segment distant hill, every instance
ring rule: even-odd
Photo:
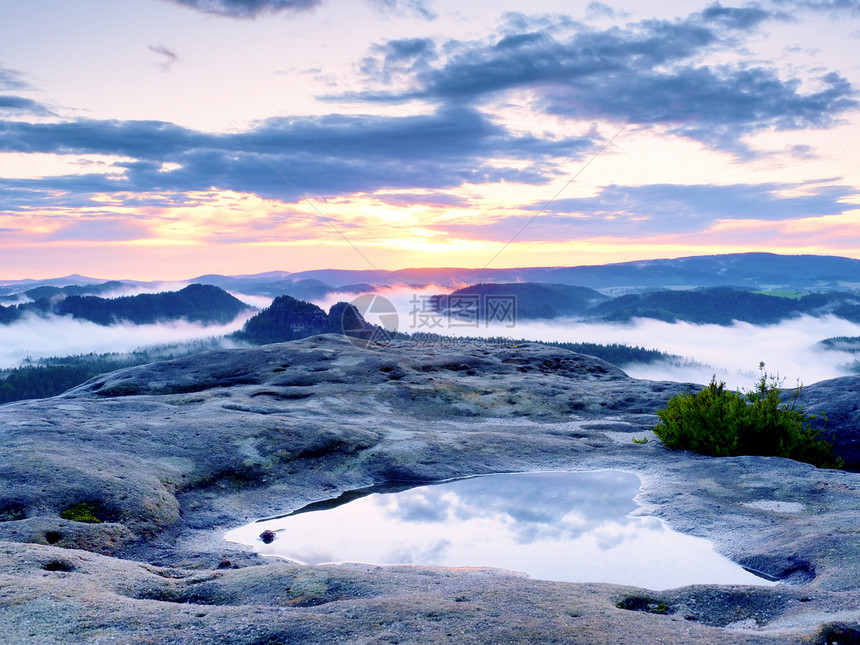
[[[588,266],[492,269],[434,268],[412,268],[393,271],[365,270],[317,270],[292,273],[290,279],[315,279],[331,285],[365,282],[377,285],[397,284],[454,286],[461,284],[530,282],[575,285],[608,292],[636,292],[670,287],[681,288],[712,287],[728,285],[760,289],[838,290],[860,287],[860,260],[834,256],[804,255],[789,256],[770,253],[742,253],[639,261]]]
[[[369,283],[353,284],[346,284],[334,286],[316,279],[306,278],[288,278],[281,275],[277,272],[270,272],[259,276],[233,276],[211,275],[197,277],[194,281],[204,284],[210,284],[235,293],[275,298],[282,295],[287,295],[302,300],[322,300],[332,293],[351,293],[355,294],[372,292],[375,286]]]
[[[253,275],[226,276],[211,274],[195,278],[192,282],[217,286],[228,291],[273,298],[285,294],[303,300],[319,300],[335,292],[359,293],[372,291],[376,287],[398,285],[417,287],[436,285],[445,289],[455,289],[464,285],[523,282],[587,287],[612,296],[670,288],[677,289],[729,286],[758,290],[786,289],[803,291],[846,290],[860,287],[860,260],[842,257],[811,255],[781,255],[768,253],[731,254],[650,260],[587,266],[470,269],[466,268],[408,268],[394,271],[323,269],[291,273],[274,271]],[[39,281],[0,282],[0,298],[22,293],[44,285],[58,287],[100,282],[78,276]],[[136,284],[152,287],[152,283],[123,282],[127,285]]]
[[[672,322],[683,321],[701,324],[729,325],[734,321],[741,321],[759,325],[776,323],[782,320],[804,314],[815,316],[831,314],[856,322],[860,321],[860,298],[848,293],[835,292],[819,294],[811,294],[797,298],[781,297],[726,287],[718,287],[685,291],[666,290],[621,296],[602,303],[589,310],[589,316],[612,322],[627,322],[635,318],[649,318]]]
[[[609,322],[628,322],[635,318],[647,318],[673,322],[683,321],[699,324],[731,325],[736,320],[758,325],[771,324],[800,315],[821,316],[831,314],[853,322],[860,322],[860,295],[845,291],[805,294],[792,292],[793,297],[785,297],[733,287],[716,287],[687,290],[658,290],[610,298],[588,288],[556,284],[517,283],[513,284],[480,284],[456,290],[449,294],[431,298],[434,311],[462,321],[477,321],[501,324],[530,319],[551,319],[568,317]],[[514,307],[516,316],[508,314]]]
[[[38,300],[44,298],[50,298],[58,296],[66,296],[99,295],[120,290],[128,286],[119,281],[110,281],[99,284],[79,285],[69,285],[61,287],[47,285],[43,285],[28,290],[23,293],[33,300]]]
[[[482,283],[453,291],[451,294],[435,297],[434,302],[436,311],[447,314],[469,316],[472,310],[478,314],[478,319],[484,321],[494,318],[492,309],[494,301],[499,307],[504,305],[503,299],[510,299],[510,303],[516,309],[516,320],[537,319],[548,319],[570,316],[581,316],[588,310],[609,298],[590,288],[560,284],[516,283],[498,284]]]
[[[49,298],[44,297],[34,302],[5,307],[0,306],[0,323],[11,323],[25,314],[69,316],[90,321],[102,325],[108,325],[123,321],[135,324],[147,324],[180,319],[203,324],[225,324],[233,320],[243,311],[250,309],[247,305],[219,288],[209,285],[193,284],[179,291],[153,294],[142,294],[109,299],[96,296],[71,295],[63,297],[64,292],[55,293]]]
[[[95,296],[70,296],[59,302],[53,312],[59,315],[71,315],[76,318],[83,318],[99,324],[106,325],[119,321],[127,321],[137,324],[149,324],[161,321],[182,319],[203,324],[225,324],[233,320],[243,311],[249,309],[247,305],[221,289],[210,285],[193,284],[175,292],[166,292],[106,299]]]

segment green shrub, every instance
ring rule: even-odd
[[[657,411],[660,421],[654,428],[654,432],[668,448],[689,450],[717,457],[745,455],[781,456],[827,468],[841,467],[843,461],[834,455],[832,445],[821,437],[823,430],[812,427],[815,416],[807,415],[797,403],[800,385],[795,391],[788,403],[782,404],[781,381],[765,372],[764,363],[759,364],[761,375],[754,389],[745,393],[726,390],[723,382],[717,383],[714,376],[709,385],[695,394],[680,394],[671,398],[666,407]]]

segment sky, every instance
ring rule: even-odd
[[[566,266],[749,251],[860,256],[860,0],[770,0],[718,3],[665,0],[650,2],[380,0],[0,0],[0,281],[74,274],[116,279],[179,280],[209,273],[234,274],[331,268]]]

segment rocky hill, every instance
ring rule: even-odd
[[[49,293],[35,301],[8,307],[0,307],[0,323],[9,323],[19,319],[26,314],[66,316],[90,321],[100,325],[108,325],[124,322],[140,325],[179,320],[203,324],[225,324],[232,321],[242,312],[252,310],[249,306],[223,290],[212,285],[192,284],[178,291],[105,298],[93,295],[74,295],[81,287],[61,289],[49,287],[31,290],[35,294]]]
[[[5,643],[330,643],[334,642],[469,643],[738,643],[855,642],[860,635],[860,542],[855,531],[860,512],[860,474],[820,470],[785,459],[757,457],[716,458],[666,451],[650,431],[656,409],[672,395],[699,386],[636,380],[597,358],[545,346],[472,343],[454,349],[411,343],[357,345],[341,335],[317,335],[299,341],[212,352],[120,370],[94,379],[57,398],[0,405],[0,613]],[[423,567],[311,566],[268,560],[222,539],[224,531],[256,518],[284,513],[350,490],[384,482],[424,482],[491,472],[608,469],[635,472],[642,482],[641,513],[662,518],[675,529],[711,539],[722,554],[781,583],[774,587],[698,586],[660,592],[614,585],[545,582],[504,571]],[[850,438],[860,424],[857,412],[844,409],[837,435]],[[809,388],[807,404],[823,403]]]
[[[287,295],[276,297],[271,305],[248,320],[240,331],[233,334],[233,338],[255,344],[263,344],[296,340],[319,334],[333,333],[338,334],[347,334],[354,338],[367,338],[372,337],[377,328],[366,321],[354,305],[342,302],[333,305],[328,314],[315,304],[299,300]]]

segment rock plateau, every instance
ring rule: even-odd
[[[231,643],[249,645],[284,643],[852,643],[860,638],[860,474],[819,469],[785,459],[757,457],[715,458],[666,450],[653,435],[654,411],[675,394],[698,386],[637,380],[593,357],[539,345],[357,345],[340,335],[322,335],[287,343],[201,354],[105,374],[59,397],[0,406],[0,618],[6,643]],[[425,482],[481,473],[547,470],[591,470],[604,468],[624,469],[641,477],[640,513],[660,517],[677,530],[711,539],[722,554],[781,583],[773,587],[697,586],[659,592],[613,585],[546,582],[499,570],[355,565],[309,566],[265,559],[222,538],[224,531],[254,519],[284,513],[349,490],[390,481]],[[850,381],[804,389],[806,407],[824,406]],[[847,446],[856,416],[847,400],[839,403],[838,424],[830,426]],[[99,523],[63,518],[82,503]]]

